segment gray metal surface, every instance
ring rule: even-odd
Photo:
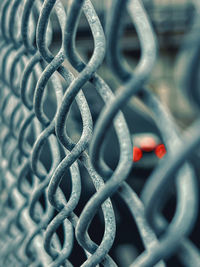
[[[157,58],[157,43],[155,34],[141,0],[111,0],[106,9],[106,26],[104,30],[93,6],[90,0],[78,0],[68,1],[52,0],[2,0],[0,6],[0,123],[0,245],[0,266],[76,266],[69,256],[75,249],[75,240],[86,255],[81,266],[118,266],[110,254],[117,232],[117,223],[111,199],[113,194],[122,199],[136,224],[145,250],[137,256],[130,266],[135,267],[166,266],[166,260],[175,255],[184,266],[200,266],[200,257],[199,250],[188,237],[192,231],[198,214],[198,201],[197,177],[192,164],[187,161],[196,153],[200,143],[200,120],[196,120],[185,133],[181,134],[169,112],[149,89],[145,87]],[[127,123],[121,110],[133,95],[137,95],[154,115],[155,121],[167,148],[167,155],[157,166],[144,184],[140,198],[126,181],[133,165],[132,154],[133,146]],[[132,70],[126,68],[119,46],[125,9],[127,9],[138,36],[141,49],[141,57],[136,68]],[[81,13],[85,14],[94,42],[94,50],[88,62],[84,62],[76,49],[75,38]],[[102,151],[105,139],[112,123],[119,143],[119,160],[115,169],[111,169],[104,161]],[[198,79],[189,79],[199,72],[196,59],[199,54],[199,37],[190,46],[194,53],[188,66],[194,67],[194,71],[189,70],[186,90],[199,109]],[[88,81],[104,103],[94,128],[91,112],[83,88]],[[79,110],[82,122],[82,130],[78,141],[74,141],[67,131],[72,126],[67,119],[74,100]],[[111,70],[122,86],[114,94],[109,86],[96,72],[103,62],[105,55]],[[96,191],[91,195],[78,217],[76,211],[83,189],[83,183],[88,184],[80,170],[80,166],[87,171],[90,180]],[[95,243],[88,230],[99,210],[103,212],[104,231],[100,243]],[[175,186],[176,208],[172,219],[169,223],[162,214],[162,209],[170,196],[169,189]],[[62,36],[59,52],[53,53],[51,47],[54,38],[52,21],[60,24]],[[70,194],[66,196],[61,184],[65,183],[65,179],[70,179]],[[58,230],[62,225],[62,235]],[[58,17],[53,21],[51,15]],[[198,18],[195,25],[200,25]],[[132,243],[136,242],[132,236]]]

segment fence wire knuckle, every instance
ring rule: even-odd
[[[156,34],[150,20],[146,1],[138,0],[122,0],[102,1],[105,22],[102,27],[102,20],[92,0],[74,0],[70,1],[52,0],[2,0],[0,4],[0,142],[0,266],[77,266],[71,255],[81,250],[84,259],[80,265],[84,267],[95,266],[119,266],[112,252],[116,238],[124,232],[119,232],[116,208],[112,201],[115,197],[124,203],[136,226],[144,248],[129,266],[133,267],[168,266],[167,261],[174,256],[185,266],[200,266],[200,250],[189,237],[194,228],[198,214],[198,178],[191,160],[200,145],[200,122],[198,117],[184,133],[179,130],[173,116],[147,85],[157,58],[158,44]],[[167,150],[166,154],[146,180],[139,196],[126,180],[132,171],[134,180],[133,143],[128,123],[122,110],[134,95],[150,110]],[[194,0],[195,18],[193,24],[180,53],[185,54],[189,46],[192,54],[183,70],[182,77],[183,90],[198,110],[200,105],[198,72],[199,48],[200,43],[197,28],[200,24],[199,16],[200,4]],[[120,41],[123,35],[126,12],[136,32],[140,48],[140,58],[134,70],[128,67],[125,57],[121,52]],[[77,47],[76,40],[84,16],[87,29],[93,38],[93,50],[87,62]],[[116,136],[119,148],[118,161],[115,168],[111,168],[104,158],[105,141],[112,127]],[[99,74],[98,69],[104,65],[105,58],[109,70],[118,82],[119,87],[115,92]],[[166,202],[171,197],[170,188],[175,188],[176,204],[174,213],[170,222],[164,217],[162,210]],[[95,93],[95,102],[102,102],[102,107],[95,122],[88,94],[83,90],[88,84]],[[89,232],[99,212],[103,226],[101,241],[97,242]],[[76,130],[76,139],[70,132],[75,126],[71,112],[75,106],[79,117],[79,126]],[[87,187],[93,188],[84,204],[80,203]],[[57,27],[61,31],[57,38],[57,49],[53,49]],[[189,43],[193,31],[196,35],[195,41]],[[132,245],[136,242],[132,235]],[[96,232],[100,231],[96,223]]]

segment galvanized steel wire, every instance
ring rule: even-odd
[[[90,0],[80,0],[66,1],[65,7],[60,0],[2,0],[1,4],[0,45],[0,123],[1,127],[0,144],[0,182],[1,186],[0,235],[0,266],[74,266],[69,258],[76,240],[85,253],[85,260],[81,266],[118,266],[109,254],[116,235],[116,223],[115,214],[110,197],[116,194],[125,202],[138,228],[145,249],[130,266],[166,266],[165,260],[176,254],[184,266],[200,266],[199,250],[188,237],[194,226],[198,211],[198,202],[197,177],[189,160],[200,145],[200,125],[199,118],[188,130],[189,134],[181,134],[168,110],[146,86],[157,57],[157,46],[156,35],[141,0],[112,0],[107,10],[106,28],[105,32]],[[132,96],[137,96],[152,111],[158,128],[166,145],[168,151],[165,159],[158,165],[145,184],[140,198],[126,181],[132,167],[132,150],[133,146],[127,123],[121,110]],[[123,27],[123,14],[127,8],[138,36],[141,48],[141,58],[134,70],[127,69],[119,45]],[[94,42],[94,50],[88,62],[84,62],[76,48],[75,38],[81,13],[85,14]],[[105,137],[113,124],[119,142],[120,152],[117,167],[113,170],[107,165],[102,156],[102,150]],[[87,99],[82,88],[87,82],[91,83],[105,104],[93,129],[93,122]],[[84,180],[80,171],[80,163],[87,170],[96,191],[90,198],[78,218],[75,211],[79,202]],[[79,139],[76,143],[67,133],[69,111],[75,100],[82,118],[82,131]],[[103,211],[104,223],[104,233],[100,244],[96,244],[89,235],[88,229],[99,209]],[[114,94],[110,87],[97,73],[106,55],[108,65],[122,86]],[[169,194],[168,189],[175,183],[177,202],[175,213],[170,223],[162,216],[161,211]],[[50,49],[54,36],[54,29],[51,18],[52,13],[57,17],[61,30],[62,43],[58,52],[54,53]],[[197,83],[192,87],[190,78],[198,73],[196,69],[196,73],[189,71],[187,92],[199,107],[199,96]],[[68,170],[70,174],[71,193],[68,200],[59,184]],[[51,101],[56,108],[53,116],[48,116],[44,106],[46,101]],[[190,49],[194,49],[194,56],[190,63],[195,70],[199,41]],[[48,146],[48,164],[46,164],[40,153]],[[56,230],[63,225],[63,244]],[[41,196],[45,204],[41,204]]]

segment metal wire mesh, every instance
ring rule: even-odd
[[[104,10],[106,19],[105,31],[90,0],[57,1],[53,0],[1,0],[0,79],[1,88],[0,93],[0,130],[0,182],[1,186],[0,235],[0,266],[76,266],[70,256],[77,246],[84,251],[85,257],[81,266],[117,266],[110,252],[117,233],[116,228],[117,224],[111,198],[114,194],[123,200],[132,216],[132,220],[136,223],[144,249],[130,266],[166,266],[165,261],[175,254],[184,266],[200,266],[199,250],[188,237],[193,229],[198,213],[198,203],[197,176],[189,159],[195,154],[200,143],[200,124],[198,118],[185,134],[181,134],[173,118],[165,107],[149,89],[145,87],[156,60],[157,52],[156,37],[141,0],[114,0],[106,2],[107,6]],[[132,154],[133,146],[127,123],[121,110],[133,95],[137,95],[152,112],[156,123],[167,148],[167,154],[148,178],[139,197],[126,181],[133,165]],[[123,18],[126,8],[137,32],[141,49],[141,57],[135,70],[127,69],[119,47],[122,31]],[[190,47],[193,54],[183,76],[187,79],[185,90],[199,109],[198,74],[199,36]],[[76,48],[75,40],[81,13],[86,17],[94,42],[93,52],[88,62],[84,62]],[[102,152],[105,138],[112,124],[119,143],[119,159],[115,169],[111,169],[105,161]],[[88,81],[104,103],[93,131],[93,122],[89,106],[83,88]],[[121,84],[115,95],[108,85],[96,72],[103,63],[105,52],[109,67]],[[67,133],[72,124],[68,121],[71,107],[75,101],[80,113],[82,127],[80,137],[76,141]],[[87,184],[80,167],[86,171],[96,191],[91,195],[78,217],[76,211],[83,189],[83,184]],[[88,230],[100,209],[103,214],[104,231],[100,243],[95,243]],[[176,207],[172,220],[168,221],[162,216],[162,209],[171,195],[168,190],[175,186]],[[59,23],[62,35],[59,52],[52,51],[55,23]],[[199,5],[194,2],[196,18],[195,27],[199,25]],[[67,180],[70,193],[66,195],[62,185]]]

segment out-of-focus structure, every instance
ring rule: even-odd
[[[200,234],[198,226],[199,214],[199,164],[200,128],[199,113],[200,97],[199,90],[200,18],[200,5],[198,0],[66,0],[1,0],[0,5],[0,131],[0,245],[0,266],[82,266],[133,267],[170,266],[200,266]]]

